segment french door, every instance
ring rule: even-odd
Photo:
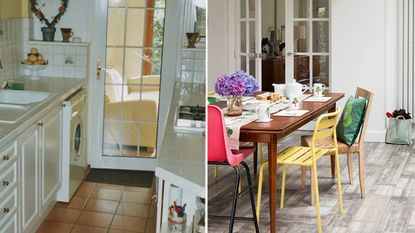
[[[285,60],[286,67],[285,71],[286,83],[295,80],[300,83],[305,84],[311,87],[315,83],[323,83],[326,87],[330,87],[330,73],[329,69],[330,53],[330,0],[285,0],[285,49],[286,53]],[[304,73],[303,65],[309,71]]]
[[[92,100],[95,110],[92,114],[92,131],[91,166],[95,168],[127,169],[132,170],[154,170],[156,163],[156,154],[160,83],[162,48],[164,28],[165,1],[161,0],[96,0],[96,9],[93,59],[97,61],[92,66],[97,71],[91,72],[95,79],[91,82],[92,90]]]
[[[237,34],[237,46],[235,51],[237,69],[243,70],[256,78],[260,86],[262,82],[261,65],[261,28],[261,0],[236,0],[237,20],[237,24],[236,28]]]

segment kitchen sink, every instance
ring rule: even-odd
[[[0,103],[9,104],[29,104],[34,103],[41,102],[48,98],[51,94],[46,92],[32,91],[8,90],[0,90]]]
[[[20,105],[6,104],[1,104],[0,102],[0,123],[7,124],[13,124],[20,120],[23,116],[24,117],[28,110],[28,108],[24,106]]]

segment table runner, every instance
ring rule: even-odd
[[[255,112],[251,111],[243,111],[242,115],[241,116],[233,117],[224,116],[226,128],[227,130],[228,136],[230,140],[231,149],[234,150],[239,150],[239,146],[240,128],[245,125],[257,120],[258,118],[257,114]],[[274,113],[287,108],[289,107],[289,102],[287,101],[283,101],[283,102],[273,105],[270,106],[270,114]],[[226,109],[222,111],[226,112]]]

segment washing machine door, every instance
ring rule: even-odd
[[[76,117],[72,119],[71,130],[70,152],[71,156],[71,163],[72,165],[84,167],[85,161],[85,157],[82,147],[83,149],[83,127],[82,120],[77,115]]]

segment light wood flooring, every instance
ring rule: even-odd
[[[318,174],[323,232],[415,232],[415,146],[400,146],[381,143],[366,143],[366,198],[362,199],[360,196],[357,154],[353,159],[353,184],[349,184],[345,155],[340,155],[341,179],[345,214],[339,214],[339,210],[336,180],[331,178],[329,157],[324,157],[318,161]],[[285,209],[277,211],[277,232],[303,233],[317,232],[316,213],[315,207],[310,205],[309,173],[307,173],[307,187],[303,190],[300,186],[300,167],[288,167],[287,172],[287,185],[285,201]],[[213,175],[213,166],[209,166],[208,178],[209,214],[229,215],[230,211],[232,195],[232,185],[234,181],[234,177],[232,168],[220,167],[219,176],[215,179]],[[268,172],[266,170],[261,212],[260,227],[260,232],[269,232]],[[238,201],[237,216],[251,216],[251,211],[249,203],[249,197],[246,192]],[[209,232],[228,232],[228,221],[209,218]],[[300,145],[300,135],[305,133],[298,132],[282,141],[278,146],[278,152],[289,145]],[[254,226],[252,222],[244,221],[235,221],[234,232],[253,232]],[[278,169],[278,180],[277,201],[279,209],[281,175],[282,169]],[[258,176],[253,176],[254,190],[256,196]],[[246,177],[243,171],[243,188],[246,189]],[[252,172],[252,155],[249,164]],[[263,155],[267,155],[266,146]]]

